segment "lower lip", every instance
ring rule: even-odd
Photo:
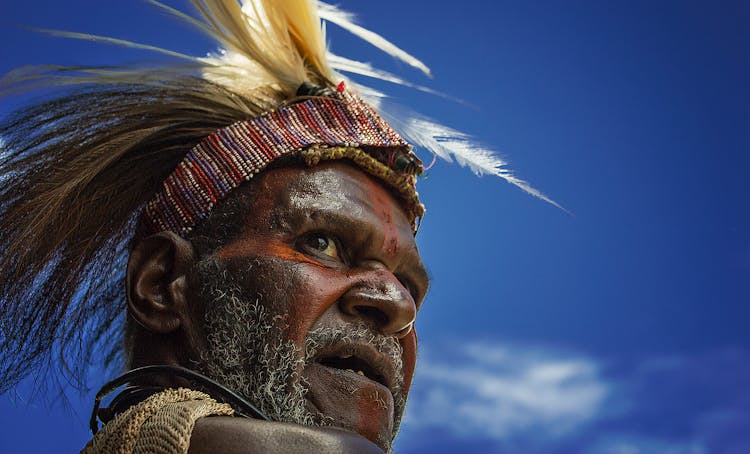
[[[324,416],[332,418],[334,425],[357,432],[376,443],[389,435],[393,427],[393,416],[394,410],[393,397],[389,389],[383,385],[355,372],[325,366],[319,363],[315,362],[305,368],[303,375],[309,386],[309,391],[307,397],[311,404]]]

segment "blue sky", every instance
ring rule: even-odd
[[[330,26],[333,51],[359,58],[466,101],[466,106],[398,87],[373,84],[392,93],[397,101],[479,138],[509,160],[514,171],[571,211],[573,216],[533,198],[493,177],[476,177],[461,167],[439,162],[419,185],[428,210],[418,240],[434,282],[418,323],[422,352],[397,452],[608,453],[750,453],[750,335],[746,326],[750,315],[750,113],[750,7],[747,2],[623,1],[528,2],[352,1],[341,2],[367,25],[422,59],[434,71],[432,81]],[[144,2],[42,1],[5,4],[0,22],[0,72],[28,63],[118,63],[151,57],[132,51],[49,38],[14,28],[18,24],[83,31],[133,39],[200,55],[213,48],[180,24],[171,23]],[[76,452],[87,438],[86,421],[91,396],[69,391],[70,407],[49,409],[40,401],[29,400],[30,381],[14,396],[0,396],[0,452]],[[2,100],[1,113],[18,101]],[[92,388],[106,379],[94,377]]]

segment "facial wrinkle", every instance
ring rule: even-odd
[[[379,229],[382,235],[382,240],[380,248],[382,254],[386,257],[392,257],[397,253],[398,243],[398,232],[395,224],[393,220],[392,202],[386,198],[389,196],[383,191],[381,186],[369,178],[361,179],[361,184],[364,186],[365,194],[362,195],[367,199],[367,203],[371,208],[378,223]]]
[[[248,399],[273,420],[310,425],[323,425],[320,416],[307,411],[305,397],[307,391],[301,382],[299,372],[304,365],[304,360],[295,344],[283,339],[283,317],[270,312],[261,302],[266,299],[263,295],[248,296],[237,284],[223,264],[212,258],[201,262],[196,269],[205,284],[202,292],[206,300],[205,327],[208,348],[201,357],[201,367],[207,375],[226,385]]]
[[[396,378],[390,388],[394,400],[393,430],[388,440],[381,440],[387,452],[391,451],[392,441],[397,432],[405,405],[403,350],[396,338],[375,333],[366,324],[318,328],[308,333],[301,348],[286,338],[286,317],[269,310],[264,304],[271,295],[251,295],[242,290],[231,273],[221,261],[212,257],[201,261],[196,267],[197,280],[204,283],[200,291],[206,304],[205,326],[208,348],[201,356],[200,370],[207,375],[232,389],[253,403],[273,420],[315,426],[336,426],[336,421],[310,408],[307,399],[308,389],[300,372],[322,351],[339,342],[366,343],[371,345],[394,364]]]
[[[305,177],[291,188],[289,192],[287,204],[290,208],[302,211],[321,209],[343,211],[348,209],[347,205],[341,197],[346,191],[341,187],[340,182],[333,174],[329,174],[332,170],[328,169],[326,171],[317,173],[314,178],[317,180],[313,184]]]

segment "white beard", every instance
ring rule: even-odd
[[[206,258],[197,265],[196,272],[203,287],[201,294],[206,305],[205,330],[208,348],[201,356],[202,372],[238,393],[255,405],[272,420],[314,426],[335,426],[335,420],[308,408],[305,396],[308,390],[300,373],[320,349],[337,342],[368,342],[391,358],[396,366],[398,381],[392,390],[394,399],[394,430],[389,439],[381,441],[389,453],[400,422],[405,404],[403,385],[401,348],[396,338],[378,335],[365,325],[356,325],[347,330],[320,328],[307,333],[303,350],[284,337],[286,327],[284,315],[270,313],[262,303],[264,295],[249,295],[235,281],[224,265],[214,258]]]

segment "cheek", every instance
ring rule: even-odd
[[[417,347],[417,336],[416,329],[412,329],[410,333],[400,340],[400,343],[403,349],[403,353],[404,385],[403,391],[405,398],[408,394],[414,373],[416,363]]]
[[[246,289],[257,289],[263,305],[272,313],[283,317],[287,327],[287,338],[301,347],[309,330],[327,309],[337,302],[348,286],[348,278],[340,272],[331,269],[286,246],[269,241],[259,247],[258,243],[249,241],[245,244],[236,244],[221,251],[219,255],[232,261],[243,255],[256,255],[249,269],[240,274]],[[236,262],[236,270],[240,270],[242,262]]]
[[[340,273],[324,268],[307,264],[298,264],[293,275],[294,286],[293,293],[289,295],[288,300],[289,304],[287,308],[289,330],[288,334],[289,340],[302,347],[307,334],[319,318],[333,305],[337,303],[347,287],[348,279]]]

